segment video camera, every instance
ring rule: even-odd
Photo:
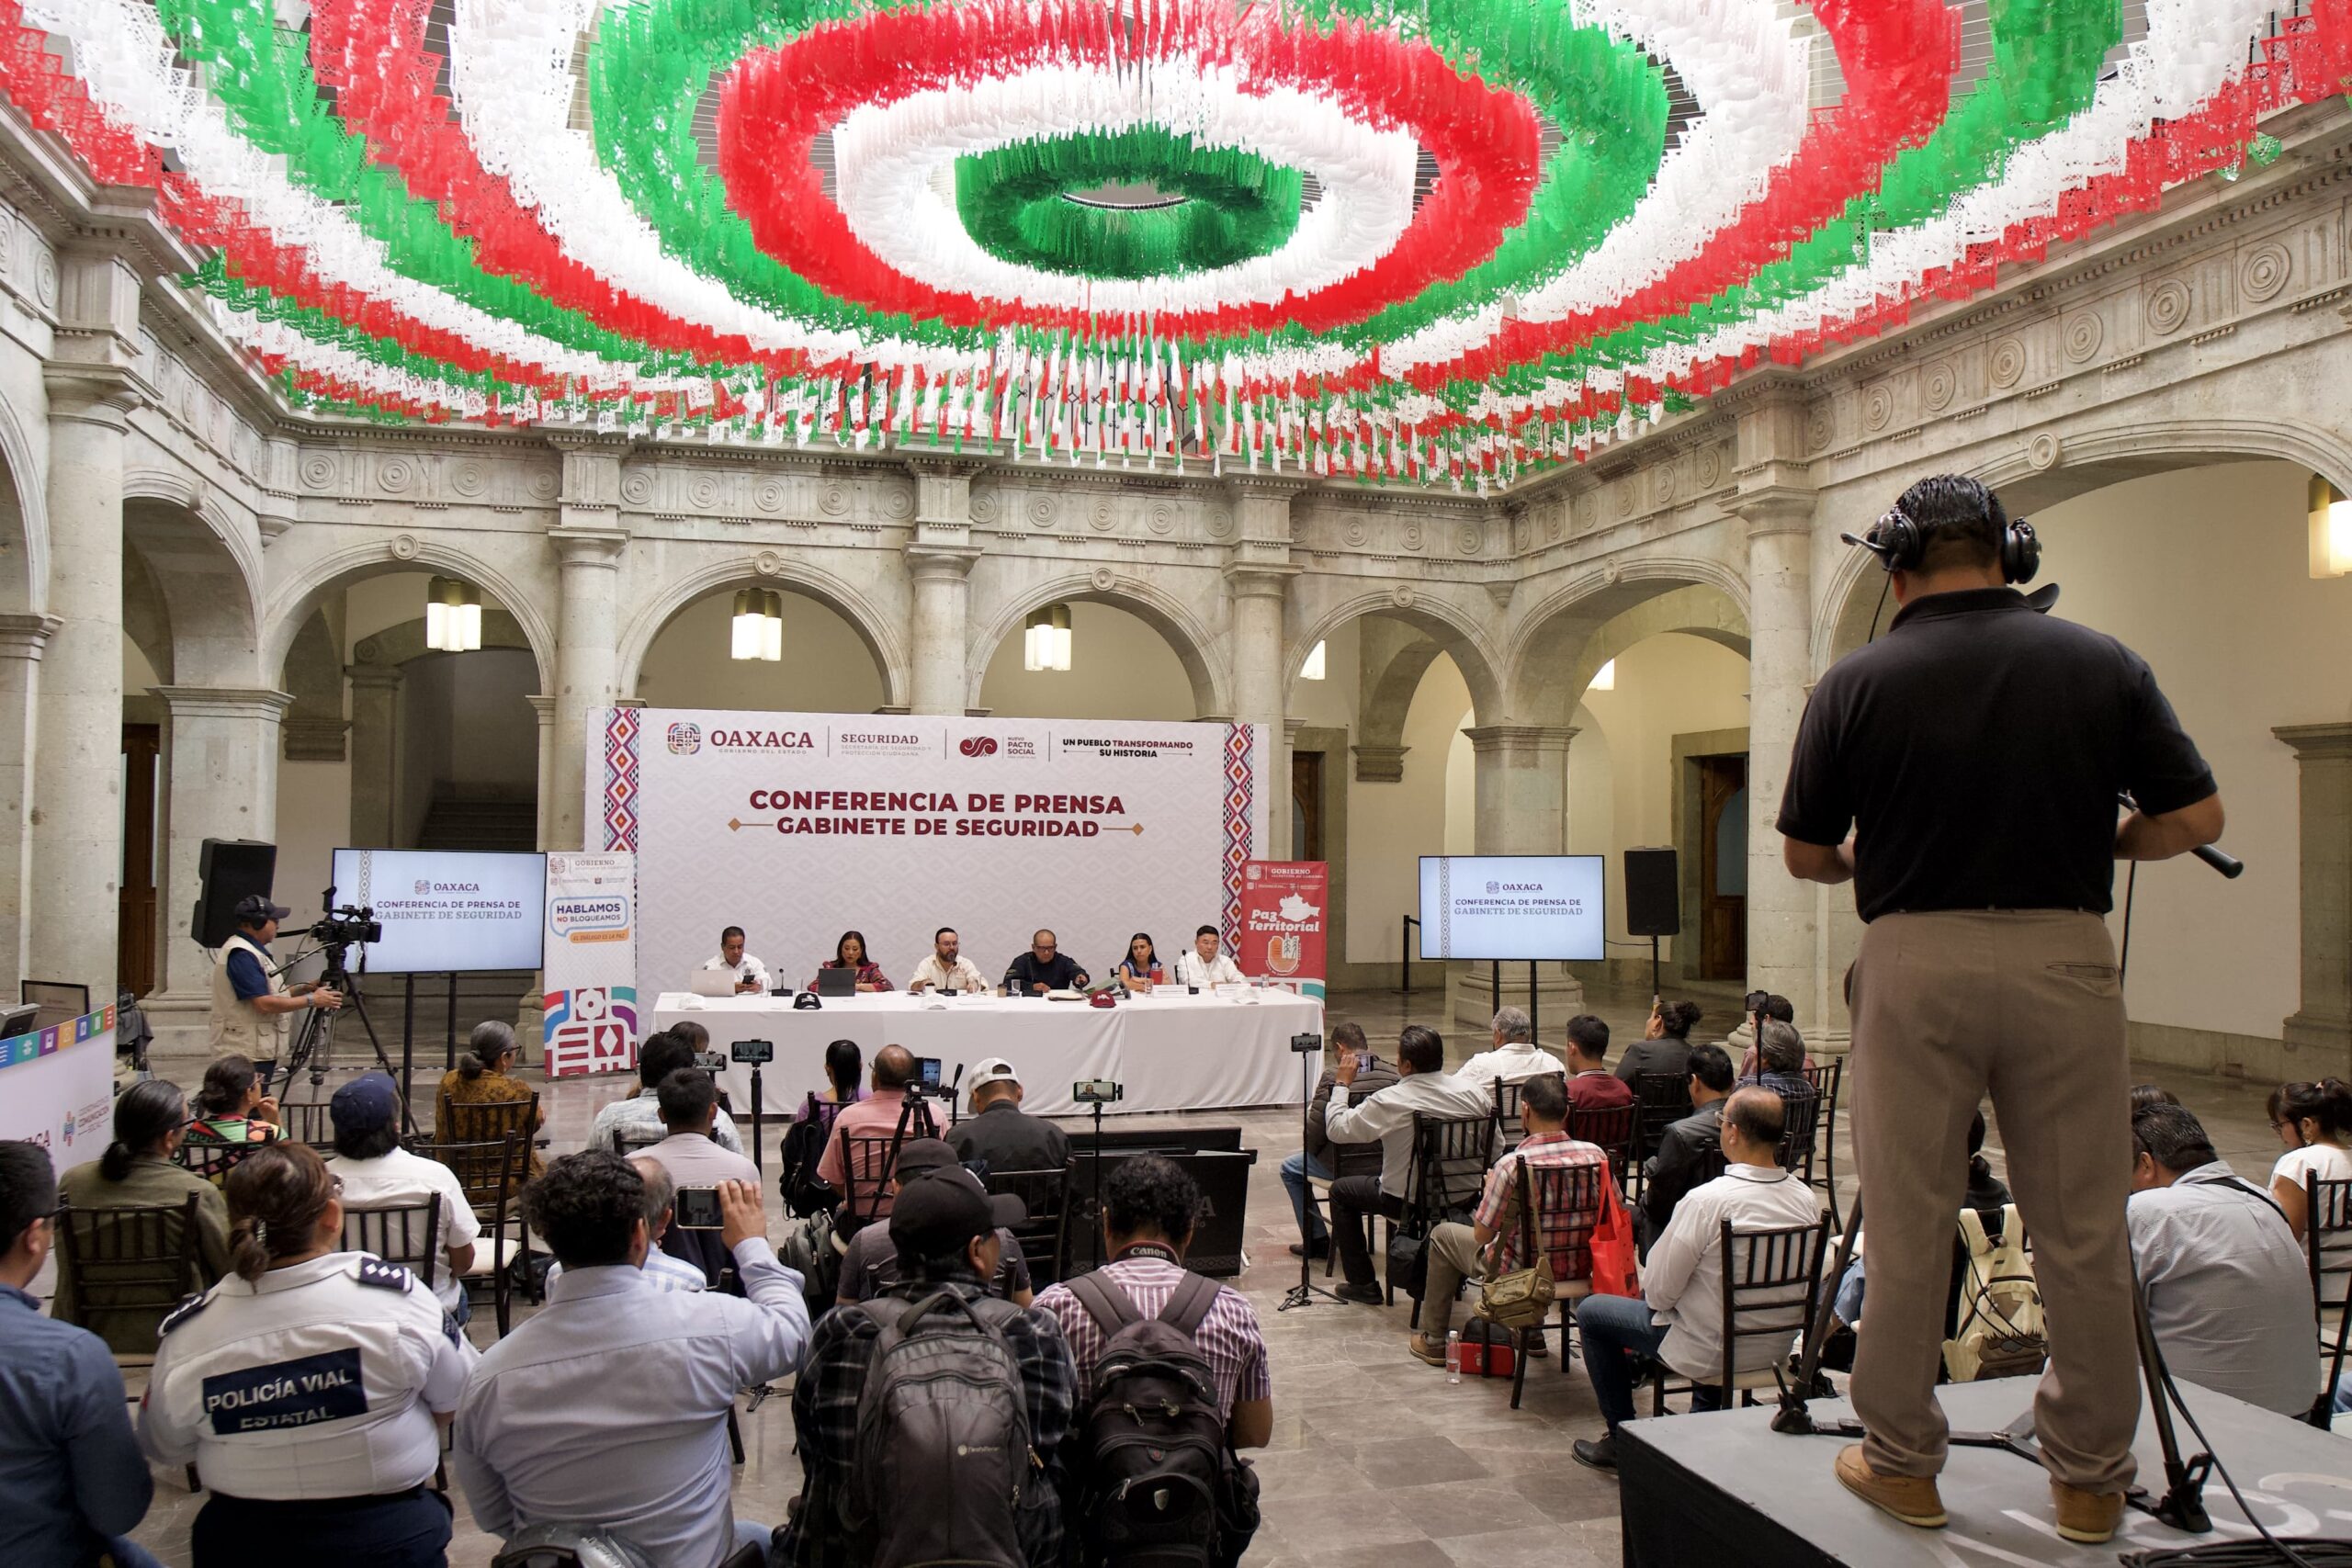
[[[332,909],[327,916],[309,928],[307,935],[327,948],[346,948],[355,944],[363,946],[382,942],[383,926],[373,918],[372,907],[345,905]]]

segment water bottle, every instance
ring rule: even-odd
[[[1459,1330],[1449,1330],[1446,1346],[1445,1363],[1448,1384],[1458,1384],[1462,1382],[1461,1368],[1461,1336]]]

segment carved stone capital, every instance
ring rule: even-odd
[[[349,721],[340,718],[289,716],[281,724],[283,760],[289,761],[317,761],[338,762],[346,760]]]
[[[150,693],[164,702],[174,720],[191,718],[243,718],[278,722],[296,701],[290,694],[270,689],[168,685],[147,687]]]
[[[1395,784],[1402,781],[1404,759],[1411,748],[1400,746],[1354,745],[1350,748],[1354,760],[1354,775],[1357,782]]]
[[[548,530],[547,536],[557,547],[562,566],[609,570],[616,569],[621,553],[629,541],[630,536],[626,530],[591,527],[559,526]]]

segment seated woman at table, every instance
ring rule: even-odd
[[[1166,982],[1166,973],[1158,957],[1152,938],[1147,933],[1138,931],[1132,936],[1127,953],[1114,968],[1114,977],[1133,992],[1148,993],[1155,984]]]
[[[835,959],[820,964],[820,969],[848,968],[855,972],[855,990],[864,993],[888,992],[894,988],[877,964],[869,959],[862,932],[853,930],[844,932],[838,941]],[[813,978],[808,989],[816,990],[816,983]]]
[[[839,1106],[867,1099],[867,1091],[861,1086],[862,1055],[856,1043],[843,1038],[831,1042],[825,1051],[824,1066],[830,1088],[825,1091],[812,1091],[793,1118],[796,1122],[806,1122],[814,1114],[822,1114],[819,1106]]]

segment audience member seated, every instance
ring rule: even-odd
[[[1485,1087],[1498,1081],[1515,1084],[1540,1074],[1561,1074],[1565,1069],[1561,1059],[1535,1045],[1533,1024],[1523,1009],[1504,1006],[1495,1013],[1492,1022],[1492,1048],[1471,1055],[1456,1075],[1464,1081]]]
[[[637,1095],[605,1104],[596,1114],[586,1142],[586,1147],[614,1151],[618,1137],[647,1145],[666,1136],[658,1104],[658,1086],[673,1072],[694,1066],[698,1047],[678,1027],[650,1035],[640,1046],[639,1065],[640,1089]],[[717,1113],[711,1136],[722,1148],[741,1155],[744,1147],[729,1117],[723,1108]]]
[[[1736,1230],[1761,1231],[1814,1224],[1820,1214],[1813,1190],[1778,1166],[1778,1148],[1785,1129],[1781,1101],[1769,1089],[1747,1087],[1731,1095],[1722,1112],[1721,1141],[1728,1164],[1725,1174],[1689,1192],[1653,1247],[1643,1276],[1643,1299],[1589,1295],[1576,1309],[1588,1371],[1607,1427],[1601,1438],[1574,1442],[1576,1460],[1603,1472],[1616,1470],[1615,1436],[1621,1424],[1634,1417],[1634,1382],[1642,1362],[1655,1361],[1693,1382],[1692,1410],[1718,1409],[1725,1350],[1721,1225],[1728,1220]],[[1741,1340],[1733,1365],[1735,1373],[1762,1370],[1785,1359],[1796,1337],[1794,1328],[1787,1338],[1763,1334]],[[1718,1046],[1703,1046],[1720,1057],[1727,1077],[1730,1059]]]
[[[2268,1100],[2268,1119],[2287,1151],[2275,1164],[2270,1179],[2270,1191],[2279,1205],[2299,1245],[2304,1237],[2307,1215],[2306,1175],[2315,1175],[2324,1180],[2352,1179],[2352,1089],[2339,1078],[2330,1077],[2320,1081],[2288,1083],[2273,1092]]]
[[[900,1280],[897,1248],[887,1225],[876,1224],[862,1227],[849,1244],[842,1261],[836,1298],[838,1305],[848,1306],[880,1296]],[[989,1280],[990,1293],[1026,1308],[1034,1301],[1034,1285],[1025,1256],[1010,1226],[1025,1222],[1025,1207],[1016,1196],[992,1195],[989,1205],[998,1217],[999,1265]],[[910,1139],[900,1149],[888,1189],[894,1198],[909,1183],[944,1168],[962,1168],[955,1150],[943,1139]]]
[[[1758,1045],[1751,1051],[1751,1058],[1759,1062],[1761,1072],[1752,1072],[1737,1080],[1743,1085],[1758,1084],[1781,1095],[1785,1102],[1801,1097],[1813,1098],[1818,1093],[1802,1073],[1807,1055],[1804,1042],[1793,1024],[1768,1017],[1760,1027]]]
[[[1702,1011],[1694,1002],[1674,1001],[1653,1006],[1642,1040],[1626,1046],[1614,1071],[1630,1087],[1641,1073],[1686,1074],[1691,1047],[1689,1039],[1690,1031],[1701,1021]]]
[[[2175,1093],[2163,1086],[2151,1082],[2132,1085],[2130,1090],[2131,1112],[2135,1116],[2142,1111],[2157,1104],[2177,1105],[2181,1103]]]
[[[867,1098],[862,1085],[863,1055],[854,1040],[838,1039],[828,1043],[823,1063],[828,1083],[827,1089],[814,1092],[816,1106],[805,1100],[793,1119],[797,1123],[826,1113],[818,1106],[841,1107]]]
[[[30,1288],[50,1253],[58,1190],[47,1152],[30,1142],[0,1142],[0,1561],[15,1568],[86,1568],[110,1560],[116,1568],[157,1568],[155,1558],[123,1537],[143,1518],[153,1493],[150,1471],[134,1440],[122,1378],[107,1346],[92,1334],[58,1318],[45,1317]]]
[[[339,1087],[329,1101],[334,1152],[328,1168],[340,1182],[340,1197],[346,1209],[391,1208],[436,1200],[438,1210],[437,1240],[445,1259],[431,1271],[433,1290],[441,1305],[460,1326],[469,1320],[472,1306],[464,1286],[464,1275],[473,1264],[481,1225],[455,1170],[441,1162],[418,1156],[400,1146],[399,1086],[382,1073],[368,1073]]]
[[[596,1525],[633,1543],[653,1562],[676,1568],[715,1568],[741,1545],[769,1540],[770,1528],[734,1517],[726,1424],[739,1390],[782,1377],[797,1366],[810,1329],[798,1273],[776,1261],[757,1187],[721,1184],[722,1240],[731,1253],[746,1295],[663,1290],[642,1267],[651,1246],[644,1180],[626,1160],[594,1148],[560,1158],[524,1194],[526,1219],[565,1269],[544,1307],[490,1349],[465,1382],[449,1463],[480,1528],[503,1540],[527,1525],[561,1522]]]
[[[1326,1132],[1333,1144],[1380,1144],[1384,1155],[1380,1175],[1340,1177],[1329,1188],[1330,1224],[1346,1281],[1335,1293],[1342,1300],[1376,1305],[1384,1300],[1365,1241],[1363,1215],[1371,1212],[1393,1219],[1401,1217],[1410,1197],[1415,1114],[1456,1118],[1492,1113],[1491,1091],[1443,1071],[1443,1042],[1435,1031],[1411,1024],[1400,1032],[1396,1082],[1357,1103],[1351,1103],[1354,1085],[1362,1069],[1353,1055],[1343,1055],[1338,1064],[1325,1120]]]
[[[64,1201],[75,1211],[85,1213],[117,1208],[184,1205],[190,1192],[197,1195],[198,1265],[201,1283],[208,1287],[229,1273],[228,1215],[220,1188],[173,1162],[187,1132],[187,1106],[181,1089],[165,1080],[149,1079],[132,1084],[116,1102],[113,1112],[113,1140],[97,1161],[74,1167],[58,1182]],[[95,1314],[94,1328],[111,1351],[133,1355],[152,1355],[164,1313],[145,1308],[120,1308],[111,1302],[115,1293],[103,1280],[85,1283],[62,1267],[57,1271],[52,1315],[71,1323]]]
[[[701,1068],[689,1066],[673,1071],[663,1079],[657,1091],[657,1104],[667,1136],[641,1152],[664,1166],[677,1187],[708,1187],[726,1182],[743,1182],[757,1190],[763,1182],[758,1168],[743,1155],[722,1148],[712,1137],[718,1111],[718,1087],[711,1074]]]
[[[1372,1054],[1361,1025],[1347,1021],[1329,1029],[1334,1065],[1326,1066],[1305,1115],[1305,1147],[1283,1161],[1279,1172],[1299,1225],[1302,1241],[1290,1246],[1293,1257],[1309,1253],[1319,1258],[1328,1253],[1329,1233],[1318,1207],[1312,1201],[1310,1179],[1331,1180],[1335,1168],[1327,1123],[1328,1108],[1336,1078],[1335,1064],[1340,1055],[1353,1055],[1358,1064],[1352,1092],[1358,1100],[1368,1100],[1398,1081],[1396,1070]]]
[[[1759,1043],[1764,1023],[1772,1020],[1794,1025],[1793,1006],[1787,998],[1774,994],[1750,993],[1747,1000],[1751,1010],[1747,1020],[1753,1037],[1741,1060],[1737,1074],[1743,1082],[1756,1078],[1762,1070]],[[1815,1065],[1808,1053],[1802,1062],[1801,1067],[1809,1068]]]
[[[2311,1410],[2324,1376],[2313,1334],[2307,1262],[2278,1205],[2217,1156],[2198,1119],[2184,1107],[2156,1104],[2133,1117],[2132,1192],[2127,1209],[2134,1264],[2144,1292],[2150,1325],[2173,1377],[2287,1416],[2300,1416]]]
[[[207,1066],[195,1103],[196,1118],[190,1135],[201,1142],[237,1145],[272,1141],[281,1136],[277,1100],[264,1094],[258,1070],[252,1058],[232,1053],[217,1058]]]
[[[869,958],[862,932],[849,930],[838,940],[835,958],[820,964],[820,970],[848,969],[854,974],[854,989],[860,993],[889,992],[893,987],[878,965]],[[813,977],[807,989],[817,989],[817,981]]]
[[[1182,1263],[1203,1201],[1197,1184],[1180,1167],[1161,1156],[1144,1156],[1117,1163],[1104,1180],[1102,1222],[1108,1261],[1091,1276],[1116,1286],[1143,1319],[1162,1314],[1186,1273]],[[1229,1286],[1222,1286],[1193,1336],[1216,1383],[1217,1407],[1234,1449],[1261,1448],[1271,1439],[1272,1426],[1272,1389],[1267,1350],[1258,1318],[1245,1297]],[[1036,1302],[1058,1322],[1075,1368],[1080,1406],[1094,1397],[1093,1377],[1114,1331],[1103,1327],[1066,1282],[1053,1285]]]
[[[1588,1014],[1570,1019],[1566,1031],[1568,1075],[1565,1084],[1570,1104],[1585,1111],[1600,1111],[1632,1104],[1634,1097],[1630,1082],[1608,1071],[1605,1059],[1611,1035],[1608,1024],[1596,1015]]]
[[[1564,1079],[1555,1073],[1528,1078],[1521,1088],[1521,1111],[1526,1135],[1516,1150],[1502,1156],[1489,1171],[1471,1225],[1451,1221],[1437,1225],[1429,1239],[1427,1286],[1420,1320],[1423,1326],[1409,1341],[1410,1353],[1433,1366],[1444,1365],[1446,1338],[1460,1286],[1532,1265],[1521,1254],[1518,1169],[1521,1161],[1532,1168],[1595,1167],[1600,1174],[1593,1209],[1577,1213],[1545,1205],[1539,1190],[1535,1224],[1537,1243],[1550,1257],[1555,1280],[1588,1280],[1591,1275],[1589,1238],[1603,1207],[1601,1189],[1611,1183],[1605,1152],[1594,1144],[1571,1139],[1566,1131],[1569,1103]]]
[[[1072,1427],[1078,1380],[1058,1322],[1038,1307],[1022,1308],[990,1299],[986,1284],[1000,1266],[997,1216],[978,1177],[951,1166],[910,1181],[899,1197],[887,1226],[898,1252],[901,1281],[875,1301],[827,1314],[817,1326],[795,1386],[792,1406],[804,1484],[770,1562],[799,1568],[865,1568],[872,1561],[874,1516],[899,1500],[872,1498],[859,1483],[860,1409],[884,1314],[899,1313],[944,1291],[981,1316],[1003,1339],[1020,1377],[1035,1479],[1015,1512],[1018,1539],[1027,1568],[1059,1568],[1064,1561],[1061,1452]],[[957,1332],[957,1319],[926,1319],[925,1334]]]
[[[819,1166],[819,1177],[863,1211],[868,1194],[851,1191],[845,1174],[845,1138],[847,1134],[883,1135],[896,1132],[908,1099],[908,1086],[915,1080],[918,1071],[914,1055],[902,1045],[887,1044],[876,1054],[872,1066],[872,1092],[867,1099],[843,1108],[837,1116]],[[886,1190],[876,1198],[870,1217],[879,1219],[888,1215],[893,1198]],[[867,1173],[861,1170],[857,1175],[862,1182]]]
[[[970,1114],[945,1134],[959,1160],[982,1162],[988,1173],[1064,1168],[1071,1158],[1069,1134],[1052,1122],[1026,1114],[1020,1108],[1025,1093],[1012,1065],[1002,1057],[987,1057],[971,1070],[969,1094]]]
[[[492,1019],[478,1024],[472,1031],[467,1050],[459,1055],[457,1067],[445,1074],[436,1094],[435,1133],[436,1140],[457,1141],[454,1134],[443,1131],[452,1120],[445,1107],[458,1105],[525,1102],[533,1098],[532,1087],[511,1075],[521,1051],[512,1025]],[[544,1156],[535,1147],[530,1156],[530,1175],[535,1178],[544,1170]],[[545,1126],[546,1113],[544,1107],[537,1111],[531,1130],[535,1133]]]
[[[1709,1043],[1692,1047],[1687,1055],[1692,1114],[1669,1124],[1661,1134],[1658,1149],[1644,1165],[1640,1206],[1634,1214],[1636,1236],[1644,1257],[1667,1228],[1675,1209],[1685,1194],[1706,1179],[1707,1156],[1716,1152],[1723,1103],[1736,1087],[1728,1055],[1720,1045]]]
[[[1988,1128],[1981,1110],[1973,1113],[1967,1135],[1966,1185],[1961,1209],[1976,1213],[1987,1236],[1997,1239],[2003,1233],[2012,1193],[1981,1154]],[[1861,1323],[1866,1291],[1865,1255],[1858,1248],[1840,1280],[1825,1280],[1825,1288],[1832,1291],[1832,1319],[1825,1348],[1824,1365],[1838,1371],[1850,1371],[1854,1345],[1851,1332]],[[1953,1272],[1948,1294],[1943,1337],[1951,1338],[1957,1331],[1969,1249],[1967,1239],[1955,1226]]]
[[[639,1269],[655,1288],[667,1292],[700,1292],[709,1287],[704,1270],[665,1250],[662,1245],[674,1221],[675,1188],[665,1167],[642,1153],[627,1160],[644,1183],[644,1208],[650,1244]],[[564,1270],[560,1261],[550,1262],[542,1286],[549,1291]]]

